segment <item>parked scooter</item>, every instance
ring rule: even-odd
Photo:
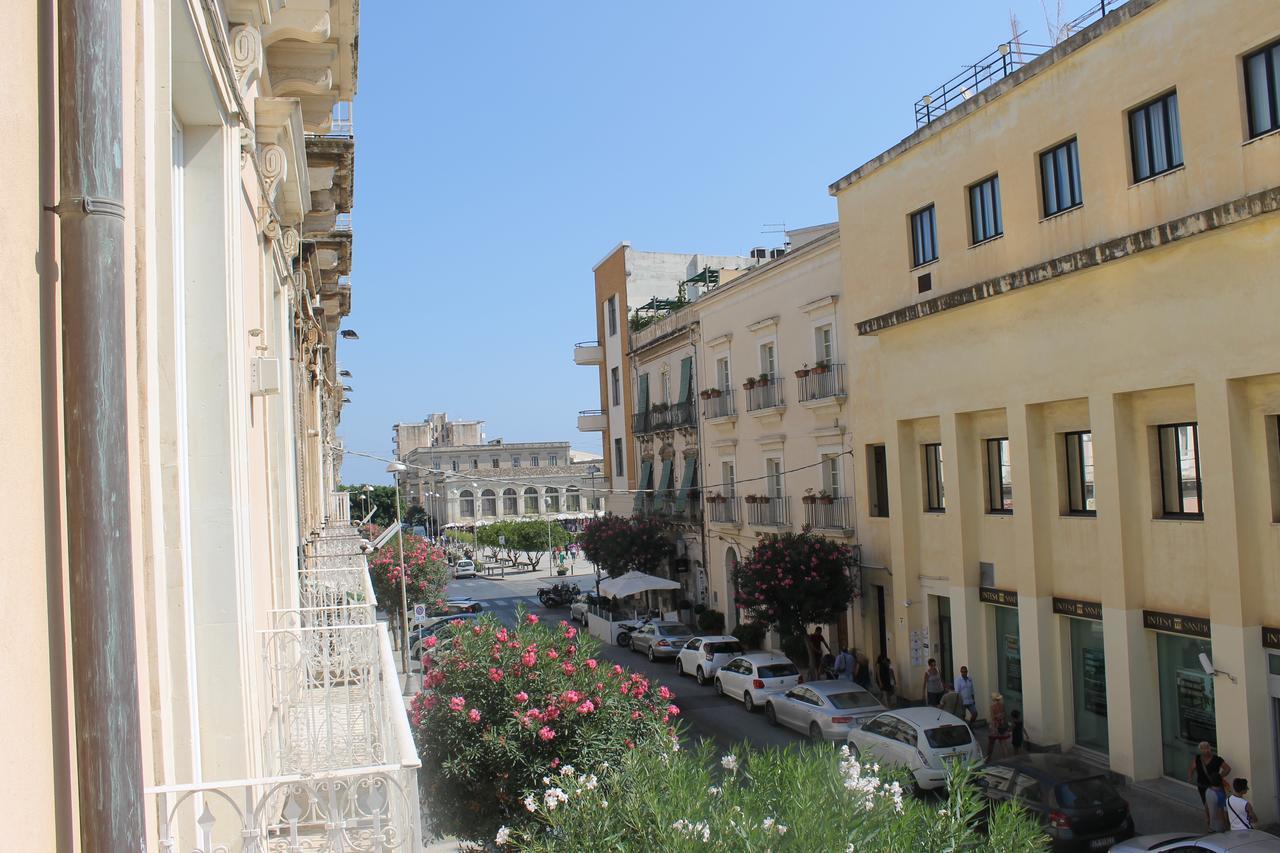
[[[539,588],[537,592],[540,601],[544,607],[559,607],[568,605],[581,592],[577,584],[559,583],[548,587]]]

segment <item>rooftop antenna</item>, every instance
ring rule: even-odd
[[[1045,17],[1046,27],[1050,44],[1055,46],[1071,35],[1071,23],[1065,20],[1062,0],[1055,0],[1054,11],[1051,16],[1046,0],[1039,0]]]
[[[780,223],[768,223],[762,224],[762,234],[776,234],[781,233],[785,235],[787,228],[785,221]],[[784,240],[784,246],[789,247],[790,243],[789,240]]]

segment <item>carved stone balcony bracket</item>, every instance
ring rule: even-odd
[[[261,35],[257,27],[242,25],[233,28],[229,31],[231,60],[237,85],[242,96],[247,94],[254,81],[260,78],[264,65],[264,53]]]

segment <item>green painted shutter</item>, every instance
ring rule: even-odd
[[[637,493],[636,491],[633,507],[635,512],[640,512],[643,508],[645,492],[649,487],[651,477],[652,465],[652,461],[644,461],[642,465],[641,477],[637,482]]]
[[[658,492],[659,496],[663,496],[671,490],[672,486],[673,464],[673,459],[666,459],[663,463],[660,482],[658,488]]]
[[[681,382],[679,396],[679,403],[687,403],[690,397],[692,379],[692,357],[687,357],[681,360]]]
[[[639,385],[639,392],[638,407],[637,411],[642,413],[647,411],[649,407],[649,376],[647,373],[640,376]]]
[[[676,497],[675,506],[675,512],[679,513],[684,511],[689,493],[693,487],[696,476],[697,466],[697,457],[688,457],[685,461],[685,465],[681,487]]]

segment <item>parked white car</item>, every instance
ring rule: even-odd
[[[473,578],[477,576],[475,564],[471,559],[461,559],[455,564],[453,575],[455,579],[464,578]]]
[[[801,675],[795,664],[785,656],[769,653],[754,653],[735,657],[719,668],[713,679],[717,693],[741,700],[748,713],[763,704],[770,693],[793,687],[801,681]]]
[[[718,669],[732,659],[743,654],[744,650],[738,638],[728,635],[697,636],[689,640],[681,650],[676,660],[675,667],[677,675],[693,675],[701,686],[710,681]]]
[[[873,760],[883,765],[905,767],[912,773],[920,789],[935,789],[945,785],[947,776],[947,762],[956,760],[978,763],[983,761],[982,751],[967,724],[958,717],[935,708],[913,707],[883,713],[848,733],[847,742],[851,750],[863,760]]]

